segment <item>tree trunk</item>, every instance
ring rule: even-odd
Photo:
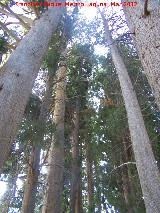
[[[135,7],[124,7],[124,11],[127,21],[128,25],[130,29],[131,33],[134,33],[133,38],[135,42],[138,53],[144,69],[146,75],[150,84],[158,106],[160,110],[160,74],[159,70],[160,64],[160,24],[159,19],[160,21],[160,15],[159,10],[160,8],[158,0],[156,0],[148,1],[147,9],[144,13],[144,5],[147,0],[143,1],[139,0],[137,0],[137,6]],[[149,11],[148,15],[147,11]]]
[[[88,210],[89,208],[88,212],[90,213],[93,213],[94,211],[94,187],[93,172],[92,164],[91,153],[90,148],[88,142],[89,144],[89,140],[87,141],[86,142],[86,162],[87,176],[88,192],[87,190],[88,194]]]
[[[145,126],[141,111],[138,102],[137,98],[130,79],[125,65],[122,58],[119,53],[118,49],[112,39],[109,29],[107,19],[106,21],[104,15],[105,14],[101,13],[105,28],[105,33],[108,43],[111,44],[110,47],[112,57],[119,79],[127,113],[129,128],[131,136],[131,139],[135,157],[138,172],[142,189],[143,194],[147,213],[152,213],[150,212],[159,213],[160,211],[160,176],[152,150],[150,142]]]
[[[42,213],[60,213],[61,211],[61,197],[63,188],[63,184],[64,162],[64,123],[65,105],[65,101],[66,79],[66,68],[67,67],[63,66],[57,70],[58,82],[56,87],[55,106],[55,107],[53,115],[54,119],[55,129],[54,143],[52,142],[49,155],[48,164],[49,162],[48,169],[47,185],[46,194],[44,200],[44,204],[42,209]]]
[[[32,148],[29,165],[28,167],[27,180],[25,186],[24,196],[23,200],[22,213],[34,213],[34,211],[36,200],[37,187],[38,183],[39,170],[40,152],[40,147],[34,147],[36,146],[32,147]]]
[[[43,134],[39,134],[40,142],[40,144],[34,145],[32,148],[30,160],[28,170],[27,179],[25,187],[23,202],[22,209],[22,213],[34,213],[35,205],[36,201],[36,197],[38,182],[39,171],[40,155],[41,150],[40,145],[43,140],[44,134],[44,132],[41,133]],[[45,124],[46,118],[47,120],[47,115],[49,111],[49,107],[51,103],[52,92],[53,78],[53,74],[51,75],[49,75],[47,84],[46,88],[46,92],[41,106],[40,114],[38,120],[41,124]]]
[[[79,144],[79,100],[77,100],[75,110],[73,114],[73,124],[74,126],[71,135],[71,143],[72,161],[72,167],[71,171],[72,175],[71,186],[71,213],[81,213],[82,211],[81,190],[81,186],[80,167],[80,163]]]
[[[34,25],[26,36],[21,41],[16,49],[11,55],[8,61],[3,67],[1,71],[0,78],[0,151],[0,169],[3,165],[8,156],[11,144],[13,143],[19,126],[22,119],[25,107],[33,86],[35,79],[37,75],[45,54],[48,48],[49,42],[52,36],[56,29],[62,13],[63,9],[62,7],[58,7],[54,8],[49,8],[47,12],[38,20],[36,21]]]
[[[96,201],[97,213],[101,213],[102,211],[102,207],[101,203],[102,205],[101,196],[102,192],[101,187],[101,182],[99,172],[100,174],[99,167],[99,166],[96,161],[94,161],[95,175],[96,179],[95,177],[96,182],[95,180],[96,194]]]
[[[125,166],[124,166],[121,168],[122,172],[121,171],[122,177],[123,191],[123,195],[127,210],[127,213],[134,213],[134,210],[132,205],[131,194],[131,188],[130,181],[128,173],[128,168],[126,164]],[[123,163],[125,163],[124,161]]]
[[[121,169],[123,187],[123,191],[124,199],[126,204],[127,210],[128,213],[134,213],[134,201],[135,201],[133,192],[132,187],[131,180],[129,174],[129,169],[128,165],[124,165]],[[120,164],[123,164],[131,161],[131,157],[132,153],[131,148],[131,140],[130,142],[129,137],[127,133],[125,138],[124,136],[123,142],[122,153],[123,153],[122,158],[122,163]],[[127,127],[128,132],[129,134],[129,131]]]

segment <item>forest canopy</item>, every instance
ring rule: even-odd
[[[51,7],[43,4],[45,0],[26,0],[25,3],[40,3],[35,6],[23,6],[13,0],[1,0],[0,5],[0,172],[0,213],[101,213],[160,213],[160,81],[159,69],[160,65],[160,44],[159,1],[113,1],[107,1],[108,6],[76,6],[72,7],[66,6]],[[49,3],[57,3],[52,0]]]

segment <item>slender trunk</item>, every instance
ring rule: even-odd
[[[48,169],[47,185],[46,194],[44,200],[44,204],[42,209],[42,213],[60,213],[61,211],[61,198],[63,187],[64,162],[64,124],[65,104],[65,100],[66,78],[66,68],[67,67],[63,66],[58,69],[57,74],[58,78],[58,82],[56,87],[55,106],[53,117],[54,117],[55,130],[54,143],[52,142],[50,150],[48,164],[49,162]]]
[[[88,207],[89,211],[87,212],[92,213],[94,212],[94,188],[93,173],[92,163],[91,154],[90,148],[88,143],[90,142],[86,142],[86,162],[87,176],[88,192],[87,190],[88,194]]]
[[[128,167],[128,165],[123,166],[121,172],[122,176],[123,190],[123,194],[127,209],[127,212],[129,213],[133,213],[134,211],[133,202],[134,202],[132,189],[131,184],[131,180],[129,176]],[[128,162],[131,160],[131,147],[130,142],[126,136],[126,139],[123,140],[123,145],[122,150],[123,148],[122,154],[123,152],[122,158],[122,162],[121,164]]]
[[[77,186],[78,190],[77,191],[77,198],[75,202],[75,213],[82,213],[83,212],[82,209],[82,188],[81,177],[79,177],[79,180]]]
[[[122,173],[121,171],[122,177],[123,191],[123,195],[127,210],[127,213],[134,213],[134,212],[131,201],[131,189],[130,180],[128,174],[128,168],[126,164],[123,168],[122,166]]]
[[[8,156],[11,144],[13,143],[17,133],[18,128],[22,119],[25,107],[33,86],[35,79],[37,75],[45,54],[48,48],[49,43],[52,36],[56,29],[62,13],[63,9],[64,8],[60,7],[55,8],[49,8],[47,12],[38,20],[36,21],[34,25],[26,36],[21,41],[16,49],[11,55],[7,62],[3,67],[1,71],[0,78],[0,151],[0,170]]]
[[[128,135],[127,133],[126,137],[124,137],[123,142],[124,157],[126,162],[127,162],[131,161],[132,157],[132,146],[129,135],[128,136],[129,132],[129,129],[127,128]]]
[[[99,172],[99,167],[96,162],[94,162],[95,172],[96,180],[95,185],[97,193],[96,197],[97,203],[97,209],[98,207],[97,213],[101,213],[102,212],[102,208],[101,193],[102,193],[100,181]]]
[[[36,146],[32,147],[31,155],[29,164],[28,168],[27,179],[25,186],[24,196],[23,200],[22,213],[34,213],[34,211],[36,200],[37,187],[38,183],[39,170],[40,152],[40,147],[34,147]]]
[[[80,167],[80,163],[79,144],[79,100],[77,100],[76,105],[76,106],[73,117],[73,122],[74,126],[71,135],[71,141],[72,163],[72,167],[71,171],[72,175],[71,186],[71,213],[81,213],[82,211],[81,203],[82,205],[81,196],[81,186]]]
[[[160,176],[152,150],[150,142],[145,126],[141,111],[138,102],[137,98],[130,79],[125,65],[122,58],[119,53],[118,49],[112,39],[109,29],[107,19],[106,21],[104,15],[105,14],[101,13],[105,28],[105,32],[108,43],[111,44],[110,47],[114,64],[116,68],[120,83],[122,92],[127,113],[128,119],[129,128],[131,136],[131,139],[135,157],[138,172],[142,189],[143,194],[147,213],[152,213],[150,212],[159,213],[160,211]]]
[[[1,64],[3,55],[4,54],[0,52],[0,66]]]
[[[41,147],[40,149],[40,144],[32,146],[32,148],[31,155],[28,169],[27,178],[26,184],[25,187],[23,202],[22,209],[22,213],[34,213],[35,206],[36,200],[37,189],[38,183],[39,169],[40,157]],[[45,123],[47,117],[48,111],[49,113],[49,108],[51,101],[52,93],[53,75],[49,75],[48,82],[47,81],[46,91],[41,107],[40,114],[38,120],[41,124]],[[40,135],[39,133],[40,143],[43,141],[44,133],[43,131]]]
[[[160,110],[160,80],[159,82],[160,76],[159,68],[160,66],[160,25],[159,18],[160,20],[160,15],[159,11],[160,7],[158,0],[156,0],[148,1],[147,6],[147,10],[145,9],[145,2],[147,2],[147,0],[143,1],[139,0],[137,0],[137,6],[135,7],[124,7],[124,12],[127,20],[128,26],[130,29],[131,33],[133,33],[133,38],[135,42],[138,53],[144,69],[146,75],[151,86],[153,92],[155,96],[156,101],[159,108]],[[147,15],[147,11],[150,12]]]
[[[118,155],[117,152],[115,155],[115,150],[117,147],[117,143],[115,143],[114,139],[111,144],[111,157],[112,167],[114,168],[120,165],[120,158],[119,154],[121,154],[121,152],[120,150]],[[121,175],[121,174],[120,170],[117,170],[114,175],[115,175],[115,178],[117,186],[120,186],[121,184],[121,179],[119,178]]]

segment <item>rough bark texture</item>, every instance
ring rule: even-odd
[[[111,44],[110,47],[112,57],[119,79],[127,113],[129,127],[131,138],[133,148],[137,167],[143,194],[147,213],[152,213],[150,212],[159,213],[160,211],[160,176],[152,150],[149,138],[145,127],[144,122],[137,98],[130,79],[125,65],[122,58],[119,53],[118,49],[113,41],[109,30],[108,23],[105,19],[103,13],[101,13],[105,28],[105,33],[108,43]]]
[[[33,86],[35,79],[37,75],[43,59],[43,57],[47,51],[49,42],[52,36],[56,29],[62,13],[63,9],[61,6],[56,8],[50,8],[40,19],[36,21],[34,25],[29,32],[19,44],[15,51],[12,54],[7,62],[2,69],[0,73],[0,167],[1,169],[8,155],[10,148],[10,146],[13,142],[16,136],[17,131],[20,123],[22,119],[25,107]]]
[[[73,124],[74,126],[71,135],[71,143],[72,161],[72,168],[71,172],[72,174],[71,187],[71,213],[81,213],[82,211],[81,191],[81,187],[80,168],[80,163],[79,144],[79,100],[77,100],[76,106],[73,117]]]
[[[41,132],[43,133],[39,135],[40,141],[41,142],[37,145],[32,146],[32,150],[29,164],[27,176],[27,182],[26,180],[24,195],[22,209],[22,213],[34,213],[35,205],[36,201],[36,197],[38,182],[39,171],[40,155],[41,150],[40,145],[43,140],[44,134],[44,132]],[[38,120],[41,124],[45,123],[51,102],[52,92],[53,79],[53,75],[50,75],[47,82],[46,91],[41,107],[40,114]]]
[[[157,104],[160,110],[160,74],[159,70],[160,64],[160,14],[160,7],[158,1],[154,0],[150,1],[148,1],[147,10],[149,13],[147,16],[147,12],[144,11],[144,5],[146,1],[137,0],[137,6],[135,7],[124,7],[124,12],[131,32],[134,33],[133,38],[135,42],[139,55],[141,61],[146,75],[151,86],[153,92],[155,96]]]
[[[64,124],[65,104],[65,100],[66,78],[66,68],[67,67],[63,66],[57,70],[58,82],[56,88],[55,105],[53,117],[54,117],[55,131],[54,142],[52,142],[49,155],[48,164],[48,172],[46,192],[42,213],[60,213],[61,211],[61,198],[63,187],[64,162]]]

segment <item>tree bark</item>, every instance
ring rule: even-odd
[[[132,213],[134,212],[134,208],[133,203],[134,205],[133,193],[132,189],[131,180],[129,174],[129,168],[127,164],[123,167],[122,168],[122,175],[123,189],[125,202],[128,209],[128,213]],[[131,157],[132,153],[131,146],[128,134],[126,134],[126,138],[125,136],[123,140],[123,145],[122,150],[123,148],[122,163],[120,164],[123,164],[131,161]],[[129,132],[128,128],[127,129]]]
[[[41,132],[43,133],[39,135],[40,141],[40,143],[36,145],[32,146],[32,148],[30,160],[28,168],[27,179],[25,186],[24,196],[23,201],[22,209],[22,213],[34,213],[35,205],[36,201],[36,197],[38,182],[39,171],[40,155],[41,150],[40,145],[43,140],[44,134],[44,132]],[[53,79],[53,74],[50,74],[48,78],[47,86],[46,87],[46,91],[41,107],[40,114],[38,120],[41,124],[45,123],[51,102],[52,93]]]
[[[66,68],[65,66],[61,66],[57,71],[58,81],[56,88],[55,105],[55,107],[53,115],[54,119],[55,129],[54,143],[52,142],[49,155],[48,164],[48,170],[47,185],[46,194],[44,200],[44,204],[42,209],[42,213],[60,213],[61,211],[61,198],[63,187],[64,162],[64,123],[65,105],[65,101],[66,79]]]
[[[73,114],[73,129],[71,135],[71,144],[72,162],[72,167],[71,172],[72,176],[71,185],[71,213],[81,213],[82,211],[81,190],[81,186],[80,167],[80,162],[79,143],[79,102],[78,98],[77,98],[75,110]]]
[[[133,148],[137,167],[143,194],[147,213],[152,213],[150,212],[159,213],[160,211],[160,176],[152,150],[150,142],[145,126],[141,111],[138,102],[137,98],[130,79],[125,65],[122,58],[119,53],[118,49],[113,41],[109,30],[108,23],[103,13],[101,13],[104,24],[105,29],[105,33],[108,43],[111,44],[110,47],[111,52],[113,61],[118,75],[122,92],[127,113],[129,127],[131,138]]]
[[[59,21],[62,14],[63,9],[64,8],[60,7],[55,8],[49,8],[47,12],[38,20],[36,21],[34,25],[26,36],[21,41],[16,49],[11,55],[8,61],[3,67],[1,71],[0,78],[0,151],[0,169],[3,165],[8,156],[11,144],[13,143],[19,126],[22,119],[25,107],[33,86],[35,79],[37,75],[45,54],[48,48],[49,42],[51,38],[57,27]]]
[[[39,171],[40,153],[40,147],[34,147],[36,146],[32,147],[32,148],[29,165],[28,167],[27,180],[25,186],[24,196],[23,200],[22,213],[34,213],[35,205],[36,201],[36,197],[38,181]]]
[[[94,187],[93,172],[92,164],[91,153],[90,148],[88,143],[90,142],[88,141],[86,141],[86,164],[87,174],[87,178],[88,192],[87,190],[88,194],[88,211],[89,213],[93,213],[94,211]]]
[[[101,185],[100,174],[99,176],[100,171],[99,170],[99,166],[96,161],[94,161],[95,175],[96,178],[95,179],[96,195],[96,201],[97,213],[101,213],[102,211],[102,205],[101,196],[102,192],[101,187],[102,189]]]
[[[126,164],[125,166],[121,168],[122,179],[123,189],[123,195],[127,210],[127,213],[134,213],[134,210],[132,205],[131,194],[131,186],[129,177],[128,172],[128,167]],[[124,161],[123,163],[125,163]]]
[[[155,0],[149,1],[148,2],[146,9],[144,5],[146,1],[137,0],[137,6],[135,7],[124,7],[124,12],[127,20],[128,26],[130,30],[133,34],[133,38],[141,61],[146,75],[153,92],[155,96],[156,101],[159,108],[160,110],[160,74],[159,70],[160,64],[160,21],[159,23],[160,15],[159,11],[160,7],[158,1],[159,0]],[[147,14],[146,10],[149,12],[148,16]]]

